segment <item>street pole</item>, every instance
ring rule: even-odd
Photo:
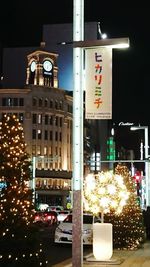
[[[150,185],[148,169],[148,164],[149,164],[147,160],[145,163],[145,173],[146,189],[146,206],[150,206]],[[144,149],[145,147],[145,159],[148,159],[148,147],[149,149],[148,144],[148,126],[145,126],[144,129],[145,145]]]
[[[32,158],[32,186],[31,187],[33,191],[33,202],[35,205],[35,197],[36,199],[35,193],[36,195],[35,190],[35,180],[36,176],[35,172],[36,168],[36,158],[34,155]]]
[[[149,170],[149,166],[148,168],[149,164],[148,159],[149,154],[148,137],[148,126],[134,126],[129,129],[134,130],[144,130],[144,150],[145,156],[144,154],[145,158],[145,183],[146,199],[146,206],[150,206],[150,185]]]
[[[83,242],[82,238],[83,218],[83,83],[82,79],[83,67],[83,49],[79,47],[73,49],[73,93],[73,217],[72,240],[72,267],[81,267],[83,263]],[[73,0],[73,41],[82,41],[84,37],[84,0]]]
[[[83,76],[83,55],[85,47],[104,46],[110,45],[113,48],[124,48],[130,46],[128,45],[129,41],[128,38],[122,38],[107,40],[100,40],[85,42],[83,41],[84,37],[84,0],[74,0],[73,3],[73,189],[73,216],[72,239],[72,267],[79,267],[83,266],[83,240],[82,236],[83,232]]]

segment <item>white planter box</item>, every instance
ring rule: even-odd
[[[93,226],[93,254],[96,260],[103,261],[111,260],[109,259],[112,257],[113,251],[113,239],[112,228],[112,224],[108,223],[94,223]]]

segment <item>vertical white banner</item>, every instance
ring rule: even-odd
[[[88,119],[112,119],[112,48],[100,47],[102,48],[90,49],[86,49],[85,52],[85,88],[86,92],[85,101],[85,118]]]

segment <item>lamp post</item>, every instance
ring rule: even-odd
[[[146,194],[146,206],[150,206],[150,184],[148,172],[148,163],[149,165],[148,161],[149,151],[148,153],[149,148],[148,143],[148,126],[132,126],[130,129],[133,131],[140,130],[144,130],[144,146],[145,156],[144,154],[145,162],[145,178]]]
[[[83,49],[91,49],[95,47],[95,46],[100,47],[105,47],[109,46],[111,48],[124,48],[129,47],[129,42],[128,38],[117,38],[115,39],[106,39],[89,41],[85,41],[74,39],[73,45],[74,47],[74,60],[73,64],[74,68],[74,83],[73,106],[73,220],[72,243],[72,266],[75,267],[77,266],[80,267],[82,266],[83,255],[82,232],[83,224],[82,226],[83,209],[82,205],[83,199],[83,85],[82,81],[83,71]],[[79,9],[77,15],[77,20],[79,20]]]
[[[72,267],[77,267],[75,266],[81,267],[83,259],[83,242],[82,238],[83,228],[83,165],[83,53],[85,49],[92,48],[96,46],[100,47],[104,47],[108,46],[111,48],[124,48],[129,47],[129,39],[125,38],[105,39],[88,41],[84,42],[84,0],[74,0],[73,3],[73,88],[74,86],[73,93],[73,184],[73,189],[72,187],[73,195],[73,217],[72,240]]]
[[[83,202],[82,198],[83,184],[83,81],[82,77],[83,73],[83,50],[79,47],[73,49],[73,88],[74,86],[73,93],[73,184],[73,189],[72,187],[73,195],[73,212],[72,243],[72,266],[75,267],[77,266],[80,267],[82,266],[83,256],[83,242],[82,237],[83,229],[83,206],[82,202]],[[84,0],[73,0],[73,42],[78,41],[82,41],[84,37]]]

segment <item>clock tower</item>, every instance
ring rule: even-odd
[[[58,73],[57,60],[58,54],[51,53],[44,51],[45,43],[41,43],[41,49],[38,50],[28,55],[27,56],[27,74],[26,83],[27,85],[31,84],[36,85],[50,87],[58,88]]]

